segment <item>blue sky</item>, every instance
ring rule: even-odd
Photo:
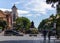
[[[51,14],[55,14],[56,12],[56,8],[52,8],[50,4],[46,4],[45,0],[0,0],[0,10],[4,10],[2,11],[9,10],[9,12],[14,4],[15,4],[18,9],[18,13],[20,17],[26,17],[30,19],[30,21],[34,21],[35,25],[34,23],[35,27],[38,27],[39,23],[44,19],[49,17]]]

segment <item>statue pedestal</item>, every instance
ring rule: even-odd
[[[30,28],[30,30],[34,30],[34,28]]]

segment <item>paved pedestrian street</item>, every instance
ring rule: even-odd
[[[47,37],[45,41],[44,38],[41,36],[37,37],[31,36],[33,37],[30,37],[27,35],[23,36],[0,36],[0,43],[60,43],[60,40],[55,39],[57,38],[51,37],[51,41],[50,39],[49,41]]]
[[[60,43],[60,41],[59,41],[49,40],[51,41],[45,40],[46,41],[42,40],[11,40],[9,41],[0,41],[0,43]]]

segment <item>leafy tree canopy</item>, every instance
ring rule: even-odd
[[[49,4],[59,2],[60,0],[46,0],[46,3]]]
[[[0,27],[4,28],[3,29],[3,31],[6,25],[7,25],[6,21],[2,20],[0,20]]]
[[[59,5],[60,4],[60,0],[46,0],[47,5],[48,4],[52,4],[52,7],[54,7],[54,5],[57,1]]]
[[[45,20],[41,20],[43,21],[39,23],[41,24],[39,24],[38,29],[43,28],[45,27],[43,26],[47,23],[48,19],[43,19]]]
[[[25,17],[19,17],[16,19],[16,23],[17,23],[19,30],[21,28],[22,29],[23,28],[28,29],[30,27],[30,23],[31,24],[29,19]]]
[[[55,16],[52,14],[50,17],[41,21],[38,27],[38,29],[50,28],[53,27],[53,24],[55,20]],[[52,19],[51,20],[51,18],[52,18]]]

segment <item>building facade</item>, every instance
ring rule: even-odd
[[[13,28],[13,24],[17,22],[14,21],[16,20],[18,16],[17,9],[15,5],[13,5],[12,10],[13,11],[4,11],[0,10],[0,20],[3,20],[7,22],[7,28],[12,29]]]

